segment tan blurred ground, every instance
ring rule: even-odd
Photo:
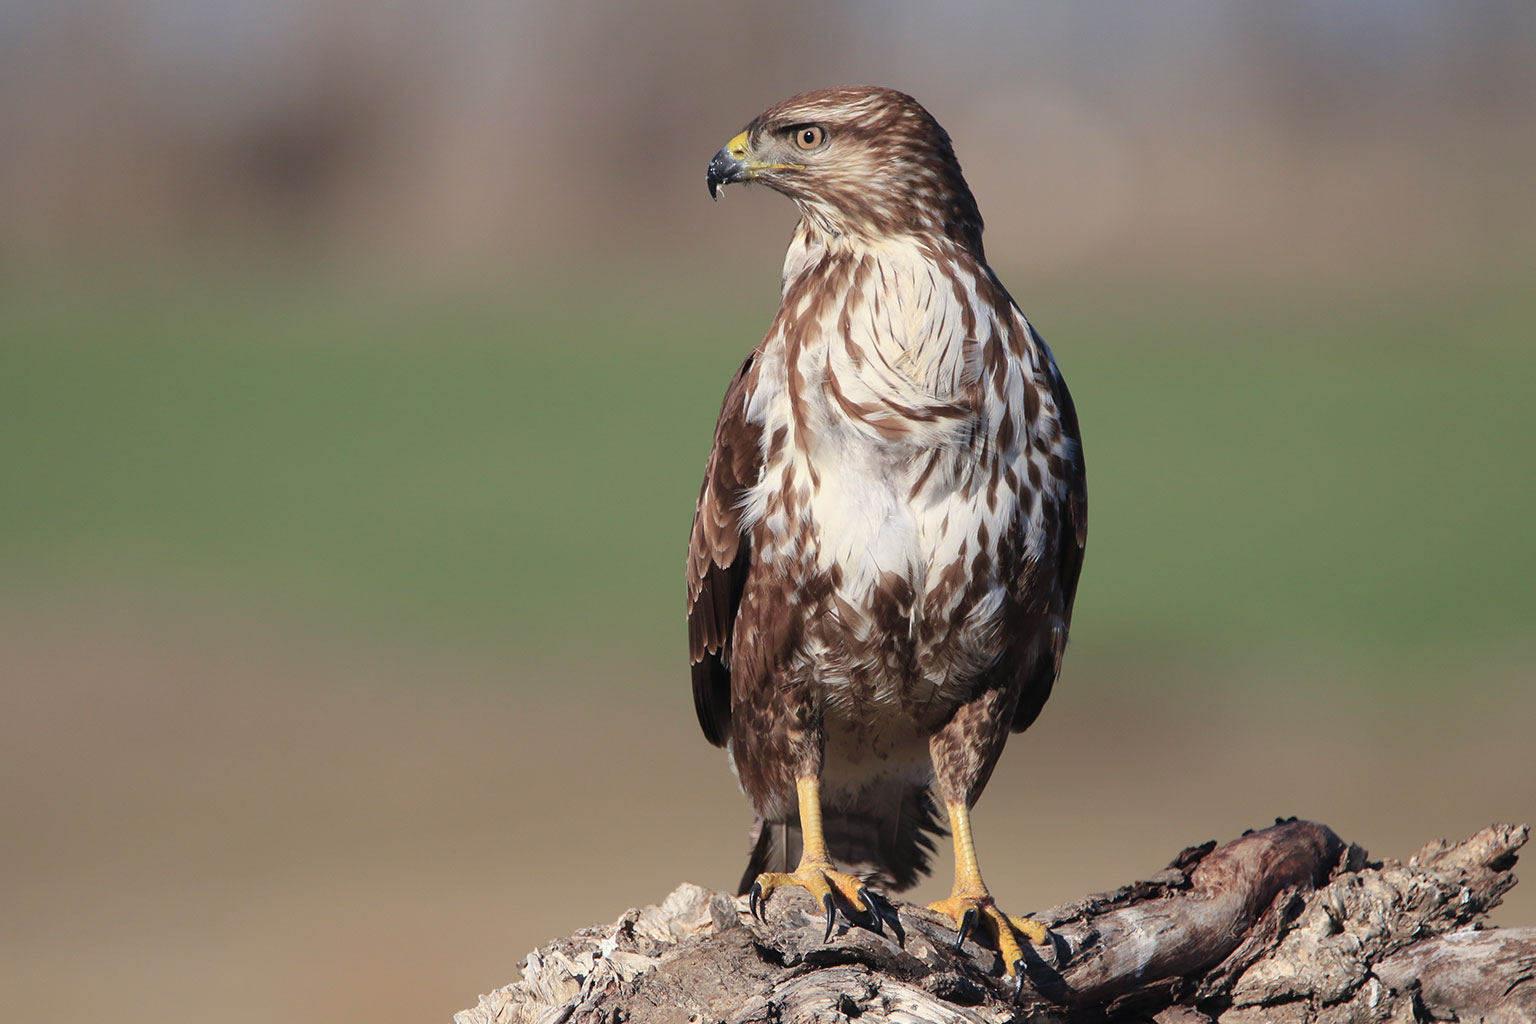
[[[696,733],[684,672],[600,664],[542,679],[504,653],[432,654],[350,649],[210,611],[164,616],[112,600],[10,613],[0,620],[0,677],[32,683],[4,690],[0,758],[4,775],[0,987],[10,1021],[96,1015],[131,1024],[217,1017],[224,1022],[441,1021],[491,987],[516,978],[519,959],[539,942],[661,897],[682,880],[726,888],[742,867],[747,810],[719,754]],[[1114,680],[1085,680],[1071,661],[1063,685],[1036,729],[1014,741],[977,814],[982,855],[995,891],[1017,911],[1066,900],[1155,870],[1184,844],[1231,836],[1283,814],[1320,819],[1379,856],[1404,857],[1432,836],[1461,836],[1492,820],[1531,819],[1536,806],[1529,738],[1536,697],[1482,665],[1469,702],[1289,700],[1282,676],[1171,678],[1172,667],[1088,666]],[[1536,920],[1536,888],[1514,892],[1502,920]],[[612,698],[611,673],[633,677]],[[943,887],[931,880],[916,895],[933,897]],[[1405,678],[1404,692],[1432,692]]]

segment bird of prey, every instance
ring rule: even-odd
[[[741,888],[757,911],[777,887],[804,886],[825,908],[830,936],[835,910],[874,911],[866,883],[904,890],[926,872],[940,824],[933,796],[944,806],[957,860],[952,896],[931,906],[996,943],[1009,977],[1020,978],[1021,937],[1048,942],[1043,924],[1000,912],[981,877],[969,817],[1009,736],[1034,723],[1060,671],[1086,541],[1086,485],[1076,411],[1054,358],[984,259],[981,216],[945,131],[914,98],[882,87],[844,87],[800,94],[768,108],[713,156],[706,175],[711,196],[728,183],[759,182],[792,199],[801,214],[785,259],[778,315],[727,388],[692,525],[686,578],[693,695],[707,740],[724,748],[756,815],[754,846]]]

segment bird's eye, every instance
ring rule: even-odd
[[[795,142],[800,149],[807,151],[818,148],[824,140],[825,134],[823,129],[818,126],[805,126],[795,130]]]

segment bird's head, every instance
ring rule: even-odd
[[[806,219],[830,236],[851,235],[873,240],[899,235],[944,236],[980,252],[982,221],[945,131],[915,99],[895,90],[863,86],[820,90],[791,97],[765,110],[712,158],[706,178],[712,198],[726,183],[761,182],[793,199]]]

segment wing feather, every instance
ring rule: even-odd
[[[730,659],[735,622],[751,563],[750,539],[742,529],[741,510],[746,490],[758,482],[762,460],[759,428],[747,421],[745,412],[754,377],[751,356],[743,364],[726,392],[694,517],[686,569],[688,626],[694,700],[699,723],[708,741],[722,747],[728,736],[731,711]]]
[[[1063,437],[1073,442],[1064,460],[1070,476],[1067,493],[1058,517],[1058,528],[1053,547],[1056,558],[1052,583],[1059,598],[1059,612],[1052,618],[1050,644],[1027,674],[1011,726],[1012,732],[1022,732],[1032,724],[1042,709],[1059,675],[1067,642],[1078,583],[1084,559],[1087,531],[1087,501],[1086,474],[1078,419],[1072,398],[1059,371],[1052,361],[1051,367],[1054,399],[1059,413]]]

